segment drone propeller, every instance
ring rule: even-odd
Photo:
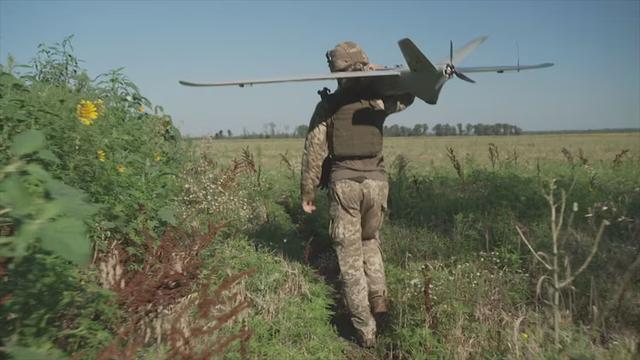
[[[460,79],[471,83],[475,83],[475,81],[471,79],[462,73],[457,71],[453,63],[453,43],[454,42],[450,41],[450,53],[449,62],[445,65],[445,69],[444,72],[447,77],[450,78],[454,75]],[[476,44],[474,47],[477,46]]]
[[[471,79],[462,73],[456,71],[455,74],[459,79],[472,83],[475,83],[475,81]]]

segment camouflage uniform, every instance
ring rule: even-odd
[[[375,339],[376,325],[370,306],[370,299],[386,300],[387,292],[382,255],[381,256],[379,232],[383,221],[388,195],[388,186],[381,155],[373,159],[355,160],[340,162],[333,161],[329,189],[330,234],[338,257],[346,302],[351,313],[351,319],[360,336],[369,339]],[[311,120],[308,133],[306,137],[302,161],[301,192],[303,201],[313,201],[316,189],[320,182],[323,161],[329,156],[328,135],[328,123],[333,115],[327,102],[323,100],[317,105]],[[389,114],[403,110],[410,105],[414,97],[410,95],[395,97],[387,97],[376,101],[379,107]]]
[[[330,205],[330,232],[338,258],[346,301],[351,314],[351,319],[356,329],[361,332],[364,338],[374,338],[376,331],[376,324],[371,312],[369,299],[377,298],[384,302],[387,292],[382,255],[380,249],[379,230],[382,224],[388,193],[388,183],[384,181],[365,179],[361,183],[351,180],[340,180],[332,183],[329,189]]]

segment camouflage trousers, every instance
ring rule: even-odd
[[[380,246],[379,231],[383,221],[388,195],[388,182],[366,179],[362,183],[352,180],[341,180],[332,182],[329,191],[330,232],[337,255],[340,268],[344,294],[347,305],[351,313],[351,319],[354,326],[361,336],[368,338],[374,337],[376,333],[376,325],[375,320],[371,312],[369,300],[378,297],[386,297],[387,292],[383,262]]]

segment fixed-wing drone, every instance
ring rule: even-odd
[[[517,71],[550,67],[554,63],[544,63],[533,65],[519,65],[519,57],[516,66],[455,67],[453,63],[458,63],[479,45],[488,38],[484,36],[475,39],[454,52],[452,42],[450,42],[449,59],[433,65],[411,40],[407,38],[400,40],[398,44],[409,68],[403,66],[385,67],[376,67],[370,71],[334,72],[329,74],[255,80],[233,81],[210,83],[198,83],[183,81],[178,82],[186,86],[206,87],[227,86],[235,85],[242,87],[257,84],[312,81],[337,79],[360,78],[372,78],[371,85],[377,93],[384,95],[393,95],[411,93],[429,104],[436,104],[441,90],[445,82],[455,76],[465,81],[475,83],[464,73],[489,72],[502,73],[508,71]]]

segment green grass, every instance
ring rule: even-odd
[[[336,333],[330,322],[331,289],[318,277],[314,275],[312,270],[297,263],[287,261],[282,257],[265,249],[255,249],[254,244],[247,239],[237,238],[232,241],[220,244],[213,249],[213,255],[209,260],[213,269],[224,269],[221,274],[238,272],[248,269],[254,269],[256,273],[243,284],[252,305],[252,309],[245,320],[252,333],[252,340],[249,346],[248,353],[251,358],[261,359],[272,358],[301,359],[336,359],[341,357],[347,346],[346,342],[339,340]],[[236,358],[232,354],[228,358]]]
[[[638,289],[627,290],[617,311],[626,313],[625,319],[610,313],[594,319],[590,307],[605,309],[611,303],[613,294],[624,285],[618,280],[629,269],[635,257],[625,247],[638,250],[633,241],[633,228],[640,220],[640,175],[638,168],[638,134],[629,134],[563,135],[537,135],[506,138],[457,137],[447,138],[394,138],[386,140],[387,158],[397,159],[386,163],[390,173],[389,215],[382,231],[383,245],[392,300],[391,315],[388,326],[383,330],[375,354],[381,358],[419,359],[424,358],[502,358],[506,357],[545,358],[554,357],[631,358],[636,351],[638,312],[632,303]],[[225,157],[217,158],[222,162],[233,157],[232,152],[246,147],[255,151],[268,191],[263,194],[269,219],[254,240],[293,261],[300,261],[301,246],[312,236],[318,253],[331,252],[326,232],[326,198],[318,193],[318,212],[311,216],[304,216],[298,208],[297,179],[282,159],[284,154],[294,165],[303,143],[299,140],[266,140],[246,141],[216,140],[203,144],[202,150],[217,159],[216,149],[225,149]],[[536,282],[543,272],[518,237],[514,224],[524,226],[539,249],[549,251],[549,210],[543,195],[545,184],[554,177],[560,186],[570,191],[567,203],[579,206],[574,225],[581,237],[568,238],[565,251],[574,268],[586,257],[593,232],[589,214],[606,203],[608,208],[595,216],[612,222],[592,264],[575,282],[575,289],[563,294],[572,305],[566,305],[562,329],[562,349],[553,348],[549,311],[536,294]],[[503,154],[492,165],[487,147],[492,141],[500,150],[513,146],[524,153],[516,160]],[[452,146],[463,165],[464,178],[457,175],[446,152],[446,146]],[[618,165],[611,162],[622,149],[631,149]],[[429,295],[430,310],[425,309],[425,284],[431,284]],[[602,322],[607,323],[605,341],[593,341],[595,334],[605,334]],[[320,272],[326,271],[326,263],[315,263]],[[572,159],[562,152],[563,147],[572,150]],[[358,356],[349,349],[347,356]],[[600,297],[593,301],[593,293]]]

